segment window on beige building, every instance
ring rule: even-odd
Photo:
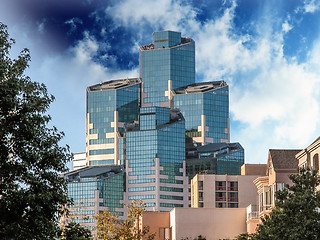
[[[226,192],[216,192],[216,202],[225,202],[226,200]]]
[[[313,169],[319,171],[319,158],[318,154],[315,154],[313,158]]]
[[[238,202],[238,192],[228,192],[228,202]]]
[[[226,189],[226,182],[224,181],[216,181],[216,190],[219,191],[225,191]]]
[[[226,203],[221,202],[217,202],[216,204],[216,208],[226,208]]]
[[[228,191],[238,191],[238,182],[234,181],[229,181],[228,184]]]

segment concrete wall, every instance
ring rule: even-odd
[[[247,220],[247,232],[250,234],[255,233],[259,225],[260,223],[261,225],[261,220],[259,219],[251,219]]]
[[[241,175],[258,175],[262,176],[266,175],[266,170],[267,164],[243,164],[241,167]]]
[[[296,158],[298,159],[299,163],[299,167],[307,167],[319,170],[320,162],[319,164],[320,146],[320,138],[318,138],[310,145],[305,149],[296,154]],[[314,159],[316,156],[317,154],[318,156],[318,163],[315,163]],[[318,166],[314,166],[314,164],[318,164]]]
[[[170,226],[170,213],[168,212],[143,212],[142,221],[142,226],[149,226],[149,233],[155,233],[155,237],[154,240],[162,240],[160,237],[159,229],[162,228],[169,228]],[[142,239],[145,240],[148,238],[146,237]]]
[[[199,195],[198,182],[203,180],[203,190],[200,191],[203,192],[203,208],[216,208],[216,181],[224,181],[229,182],[231,181],[238,182],[238,208],[244,208],[250,205],[250,204],[254,205],[258,205],[258,195],[256,185],[252,182],[260,176],[256,175],[223,175],[205,174],[197,175],[191,181],[192,188],[191,189],[191,194],[192,198],[191,206],[195,208],[199,207]],[[226,195],[228,192],[228,186],[226,186]]]
[[[76,170],[81,168],[86,167],[87,162],[86,158],[86,154],[85,152],[83,153],[74,153],[73,156],[72,162],[73,166],[73,170]]]
[[[230,239],[234,239],[238,235],[247,231],[246,220],[246,208],[231,209],[225,208],[226,209],[210,208],[174,208],[170,213],[170,226],[172,229],[172,240],[180,240],[186,238],[193,239],[200,235],[205,236],[207,240]]]

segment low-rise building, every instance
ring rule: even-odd
[[[314,169],[319,171],[319,164],[320,144],[320,137],[319,137],[305,149],[301,150],[300,152],[296,154],[296,157],[298,161],[298,166],[302,168],[307,168]]]
[[[238,235],[247,231],[246,226],[246,209],[244,208],[233,209],[203,208],[173,208],[170,213],[152,212],[144,213],[142,219],[142,226],[149,226],[150,230],[150,233],[155,233],[155,240],[168,240],[195,239],[200,235],[208,240],[233,239]]]
[[[262,176],[266,175],[266,170],[267,164],[243,164],[241,167],[241,175],[251,175]]]
[[[260,218],[266,214],[269,214],[275,205],[275,192],[283,189],[285,184],[293,184],[289,178],[290,174],[297,174],[298,170],[298,161],[295,157],[296,154],[302,150],[292,150],[274,149],[270,149],[269,151],[266,171],[266,175],[258,178],[254,180],[254,183],[258,189],[259,199],[258,209]]]
[[[256,178],[261,177],[258,175],[225,175],[203,174],[197,174],[191,181],[191,207],[196,208],[245,208],[251,204],[256,206],[258,198],[256,186],[253,182]]]

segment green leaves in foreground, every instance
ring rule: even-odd
[[[15,42],[9,36],[6,26],[0,22],[0,151],[0,239],[52,239],[56,237],[59,231],[58,220],[63,207],[68,201],[65,182],[60,173],[66,171],[65,165],[71,158],[68,147],[60,147],[59,142],[64,135],[55,128],[48,128],[47,126],[51,118],[46,113],[54,97],[48,93],[45,85],[34,82],[24,74],[30,60],[30,55],[28,49],[23,49],[17,59],[10,59],[9,50]]]

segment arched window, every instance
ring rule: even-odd
[[[313,158],[313,169],[319,171],[319,158],[318,154],[315,154]]]

